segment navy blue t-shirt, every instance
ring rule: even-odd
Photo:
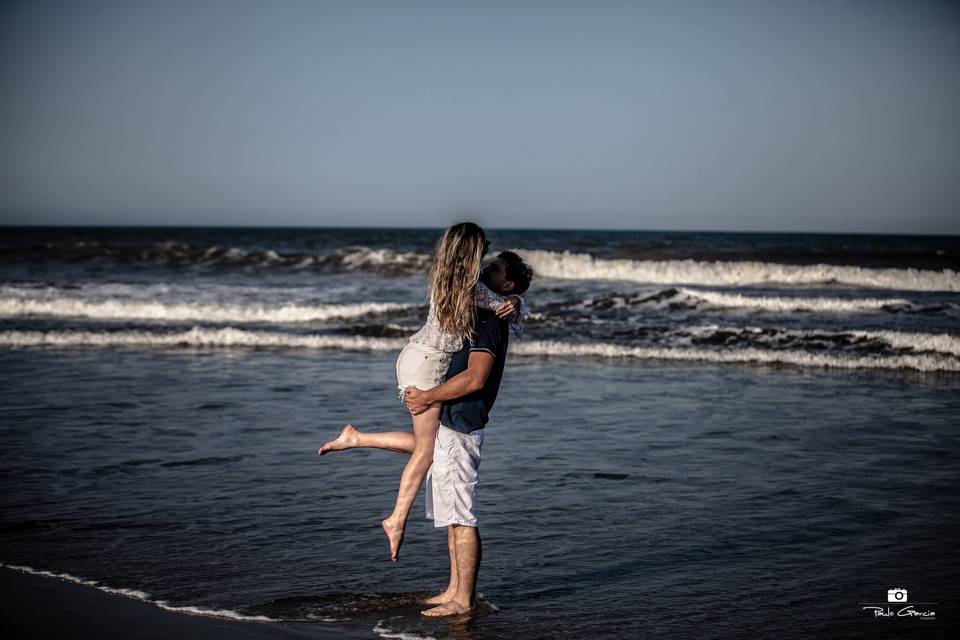
[[[509,338],[508,323],[504,320],[499,319],[493,311],[478,308],[475,319],[475,335],[472,342],[465,342],[464,347],[453,356],[447,374],[447,380],[464,371],[468,368],[470,353],[476,351],[484,351],[493,355],[494,361],[485,385],[478,391],[444,403],[441,412],[441,424],[462,433],[467,433],[484,428],[488,420],[489,412],[497,397],[506,358]]]

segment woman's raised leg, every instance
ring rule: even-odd
[[[413,416],[415,447],[402,473],[394,512],[381,522],[389,541],[391,560],[397,562],[406,524],[412,505],[432,463],[435,438],[439,427],[440,409],[441,405],[437,403],[423,413]]]
[[[403,453],[413,454],[415,447],[415,437],[414,433],[407,431],[377,432],[361,432],[351,424],[346,424],[337,439],[329,441],[318,449],[319,456],[334,451],[363,447],[378,448]]]

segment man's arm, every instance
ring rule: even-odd
[[[485,350],[475,350],[470,352],[467,369],[434,388],[429,390],[420,390],[414,387],[406,387],[405,392],[405,401],[411,414],[416,415],[426,410],[431,404],[455,399],[482,389],[486,382],[494,362],[493,354]]]

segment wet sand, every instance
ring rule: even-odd
[[[105,593],[93,587],[76,584],[60,579],[33,575],[0,567],[0,591],[4,612],[0,626],[0,635],[8,639],[31,638],[49,638],[98,639],[116,637],[135,637],[143,640],[172,638],[250,640],[270,640],[304,638],[319,639],[344,639],[375,638],[376,634],[369,630],[348,629],[331,624],[244,622],[167,611],[152,604],[124,596]]]

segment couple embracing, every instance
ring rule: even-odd
[[[348,423],[337,438],[321,446],[319,454],[364,446],[411,454],[402,474],[394,512],[381,522],[390,544],[391,560],[397,561],[409,512],[425,478],[427,515],[437,527],[446,527],[450,565],[450,579],[446,591],[423,601],[436,606],[421,612],[428,616],[456,615],[469,611],[475,603],[477,574],[482,553],[476,513],[476,490],[484,429],[498,392],[507,353],[510,327],[519,335],[527,310],[520,295],[527,290],[534,272],[515,252],[503,251],[481,271],[482,262],[491,245],[481,227],[472,223],[459,223],[447,229],[437,243],[429,279],[430,307],[426,324],[412,336],[398,357],[396,368],[400,396],[412,416],[413,431],[362,432]]]

